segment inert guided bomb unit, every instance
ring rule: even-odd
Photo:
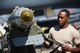
[[[41,34],[40,35],[38,29],[34,26],[36,21],[35,22],[34,15],[34,14],[32,10],[28,8],[22,7],[14,7],[16,8],[12,10],[14,11],[10,14],[7,24],[8,22],[8,28],[9,28],[8,32],[9,32],[7,36],[8,36],[8,40],[10,49],[10,53],[36,53],[35,48],[35,46],[40,45],[44,42],[44,40]]]

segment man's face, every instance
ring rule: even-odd
[[[58,21],[60,26],[64,26],[68,21],[68,15],[67,17],[66,12],[59,12],[58,17]]]

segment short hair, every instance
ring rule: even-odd
[[[69,10],[65,9],[61,9],[63,10],[60,10],[59,14],[61,12],[65,12],[67,16],[70,16],[70,14]]]

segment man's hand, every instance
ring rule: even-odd
[[[70,46],[66,45],[65,45],[61,48],[64,49],[66,51],[71,52],[72,50],[72,48]]]

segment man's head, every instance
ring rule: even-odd
[[[58,13],[58,19],[59,25],[63,27],[64,25],[68,24],[68,20],[70,15],[70,12],[68,10],[64,9],[62,10]]]

